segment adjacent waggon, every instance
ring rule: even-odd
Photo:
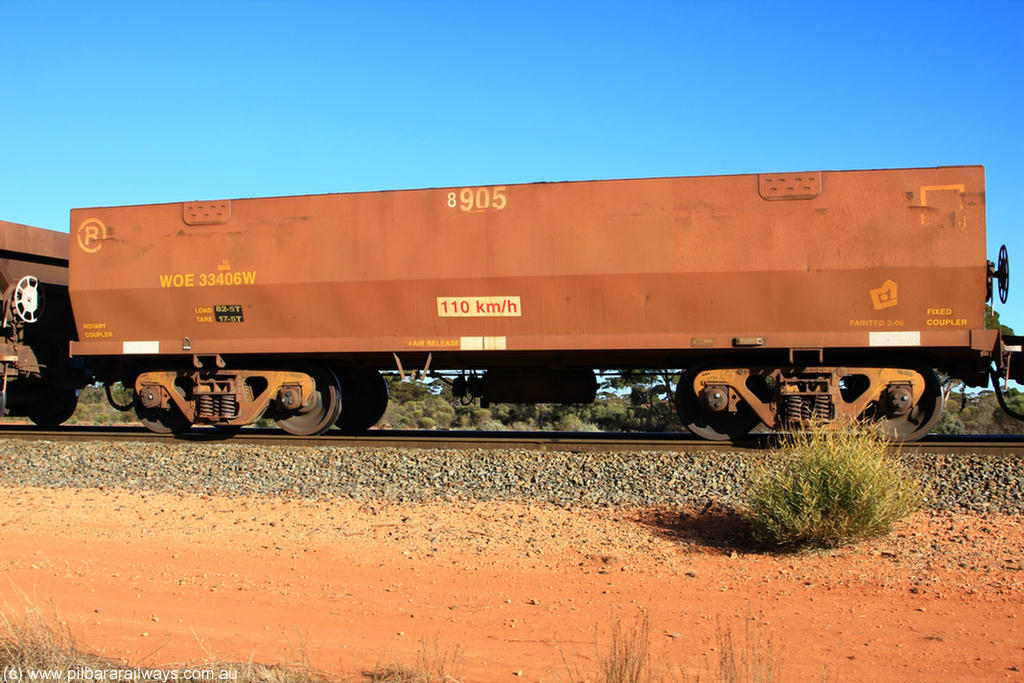
[[[134,386],[134,409],[147,428],[168,433],[205,423],[229,431],[268,416],[289,433],[318,435],[333,426],[356,433],[377,423],[389,402],[383,372],[437,373],[452,381],[457,394],[486,402],[582,402],[594,399],[595,370],[682,369],[675,404],[690,431],[710,439],[739,438],[761,423],[777,431],[813,420],[880,419],[901,439],[919,439],[937,422],[944,404],[938,373],[981,387],[996,373],[1022,381],[1019,340],[985,328],[986,304],[995,285],[1004,301],[1010,276],[1004,250],[996,264],[987,261],[982,166],[718,176],[681,177],[392,191],[73,209],[69,248],[61,237],[42,238],[37,254],[3,262],[7,288],[7,410],[54,424],[68,415],[69,396],[84,381]],[[44,289],[48,303],[44,310],[31,298]],[[12,250],[25,255],[33,252],[31,239]],[[26,227],[3,224],[8,239]]]

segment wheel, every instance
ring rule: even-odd
[[[142,405],[137,395],[134,400],[134,408],[137,418],[149,431],[160,434],[180,434],[188,430],[191,425],[189,421],[172,401],[167,409],[155,408],[148,408]]]
[[[296,436],[312,436],[324,433],[338,420],[342,407],[340,386],[334,372],[325,366],[318,365],[299,368],[313,377],[315,385],[314,394],[305,406],[285,417],[277,418],[277,424],[285,431]]]
[[[749,406],[743,403],[735,413],[726,411],[720,412],[709,411],[702,403],[694,388],[694,380],[699,373],[707,369],[705,366],[686,370],[682,375],[677,386],[675,401],[678,414],[683,424],[694,434],[708,440],[717,441],[736,440],[748,434],[761,421]]]
[[[1009,282],[1009,265],[1007,249],[1004,244],[1000,249],[998,257],[998,264],[996,273],[998,292],[1000,302],[1005,304],[1008,298]]]
[[[364,432],[378,422],[384,414],[388,406],[389,394],[387,383],[378,371],[350,371],[340,370],[338,374],[342,389],[342,412],[336,423],[343,432],[351,434]]]
[[[11,306],[16,317],[24,323],[34,323],[41,317],[44,303],[43,292],[39,285],[39,281],[34,276],[24,276],[17,283],[12,296]]]
[[[883,417],[880,424],[886,433],[899,441],[914,441],[928,434],[941,417],[944,401],[939,379],[931,368],[923,366],[914,366],[909,368],[921,375],[925,381],[925,390],[921,397],[905,416]]]
[[[54,390],[54,391],[45,395],[44,399],[32,405],[28,410],[26,414],[33,423],[42,428],[55,428],[70,418],[76,410],[78,401],[78,391],[73,389]]]

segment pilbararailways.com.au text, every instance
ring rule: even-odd
[[[65,669],[41,669],[14,667],[8,667],[3,670],[3,683],[59,682],[64,683],[89,682],[93,683],[122,682],[139,683],[200,682],[234,681],[238,679],[238,671],[233,669],[196,669],[166,670],[155,668],[108,668],[72,667]]]

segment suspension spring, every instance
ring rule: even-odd
[[[784,406],[785,418],[788,423],[798,424],[803,421],[803,401],[801,397],[797,395],[787,395],[784,400]]]
[[[832,408],[830,396],[826,394],[817,394],[814,398],[814,418],[820,421],[829,421],[832,417]]]
[[[197,397],[197,418],[212,420],[229,420],[238,416],[238,403],[234,396],[229,394],[205,394]]]

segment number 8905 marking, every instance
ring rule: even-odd
[[[508,198],[505,192],[507,186],[497,186],[492,188],[483,187],[473,188],[462,188],[458,192],[452,191],[447,194],[447,206],[452,209],[458,208],[465,212],[471,212],[489,210],[504,210],[508,204]]]

